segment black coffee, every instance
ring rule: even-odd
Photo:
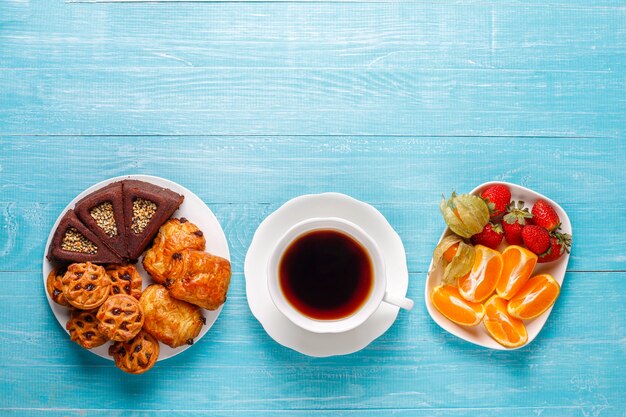
[[[286,298],[294,308],[305,315],[315,319],[330,320],[345,318],[358,310],[368,297],[373,285],[373,269],[371,261],[365,249],[351,237],[335,230],[320,230],[311,232],[299,237],[287,248],[280,261],[279,268],[279,281],[281,289]]]

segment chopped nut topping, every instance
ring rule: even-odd
[[[110,237],[115,237],[118,233],[112,204],[109,202],[105,202],[93,208],[90,212],[91,216],[95,220],[97,225]]]
[[[64,236],[61,244],[61,248],[67,251],[83,253],[90,254],[96,254],[98,249],[96,245],[83,236],[80,232],[71,226],[66,232]]]
[[[157,205],[153,202],[139,198],[133,201],[133,215],[131,228],[134,233],[139,234],[143,232],[148,224],[150,220],[157,210]]]

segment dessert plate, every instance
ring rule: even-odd
[[[67,210],[74,207],[75,203],[89,194],[113,182],[129,179],[146,181],[171,190],[184,196],[184,200],[182,204],[173,216],[178,217],[185,217],[198,226],[203,231],[206,238],[206,251],[224,258],[230,260],[228,244],[224,233],[216,217],[200,198],[190,191],[177,183],[156,176],[142,175],[130,175],[112,178],[101,182],[90,187],[74,198],[60,214],[50,232],[44,253],[43,264],[43,275],[44,291],[51,308],[61,327],[65,330],[65,325],[69,318],[69,309],[53,302],[45,290],[47,276],[53,268],[52,263],[46,258],[53,235],[61,219]],[[219,315],[223,306],[214,311],[203,310],[203,314],[206,319],[206,323],[195,341],[200,340],[212,326]],[[186,350],[190,345],[181,346],[173,349],[161,342],[158,361],[170,358]],[[105,344],[89,350],[93,353],[106,359],[113,360],[108,351],[111,341]],[[143,267],[140,259],[135,266],[142,277],[144,288],[154,283]]]
[[[267,264],[272,248],[286,231],[295,224],[307,219],[317,217],[337,217],[345,219],[359,226],[377,242],[385,259],[388,274],[387,291],[405,297],[408,287],[408,273],[404,248],[401,239],[381,213],[370,205],[340,193],[324,193],[297,197],[287,202],[266,218],[258,228],[246,255],[244,268],[247,300],[252,313],[259,321],[269,336],[282,345],[309,356],[320,357],[349,354],[361,350],[389,329],[397,317],[398,307],[383,303],[369,319],[361,325],[349,331],[341,333],[312,333],[297,326],[279,312],[270,298],[266,276]]]
[[[431,259],[428,276],[425,286],[425,301],[428,312],[434,321],[443,329],[460,338],[477,345],[496,350],[513,350],[521,348],[532,342],[537,336],[543,327],[551,312],[553,307],[551,307],[541,315],[531,320],[524,321],[528,335],[528,341],[519,348],[507,348],[499,344],[488,335],[482,323],[474,327],[466,327],[455,324],[446,318],[433,306],[430,296],[432,289],[441,282],[441,268],[433,270],[433,263]],[[550,203],[556,211],[561,221],[561,231],[572,235],[572,228],[569,218],[564,210],[554,201],[530,189],[515,184],[499,181],[484,183],[472,190],[470,194],[478,195],[487,187],[494,184],[506,184],[510,189],[513,201],[524,201],[529,210],[535,201],[541,198]],[[542,264],[538,263],[533,272],[533,276],[544,273],[551,274],[558,283],[562,286],[570,254],[565,252],[558,260]],[[447,227],[442,234],[440,240],[447,235],[453,233]],[[498,249],[502,251],[507,245],[504,240]]]

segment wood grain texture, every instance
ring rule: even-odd
[[[433,1],[232,1],[68,2],[63,0],[0,0],[0,281],[0,416],[269,416],[528,416],[625,417],[626,353],[626,276],[625,238],[626,208],[621,196],[626,188],[626,10],[623,0]],[[213,329],[191,349],[136,378],[71,343],[48,307],[42,284],[41,261],[50,227],[65,205],[85,188],[108,177],[133,173],[160,175],[188,187],[212,208],[227,234],[234,270],[228,301]],[[246,301],[242,262],[257,225],[284,202],[298,195],[338,190],[370,203],[384,214],[404,242],[410,274],[408,295],[417,301],[413,312],[402,312],[391,330],[354,355],[318,359],[306,357],[276,344],[251,314]],[[444,225],[437,207],[442,192],[465,191],[490,180],[504,180],[527,186],[558,201],[570,215],[574,231],[574,246],[561,296],[538,339],[516,352],[494,352],[468,344],[443,331],[428,317],[422,297],[430,255]]]
[[[425,3],[365,4],[359,8],[345,4],[298,4],[288,8],[280,4],[134,4],[70,5],[54,0],[43,0],[40,7],[17,1],[3,2],[0,50],[0,134],[297,134],[434,135],[593,136],[619,138],[623,136],[625,96],[624,53],[626,49],[625,10],[619,7],[538,8],[484,3],[438,4]],[[523,23],[529,29],[520,36],[519,27]],[[165,18],[168,25],[150,25]]]
[[[555,198],[560,204],[610,209],[609,203],[615,203],[615,191],[626,188],[626,178],[615,168],[626,163],[626,141],[584,138],[504,137],[404,137],[244,136],[209,135],[196,137],[163,135],[158,137],[129,136],[113,137],[68,136],[52,137],[22,136],[0,136],[0,145],[4,151],[0,157],[1,176],[0,202],[51,203],[66,204],[85,188],[104,179],[130,173],[163,175],[191,189],[208,203],[281,203],[300,194],[334,191],[343,192],[371,203],[416,203],[437,206],[442,194],[454,191],[467,192],[480,183],[495,180],[514,182]],[[23,172],[30,163],[41,169]],[[593,202],[604,205],[590,204],[589,190],[593,190]],[[57,182],[64,187],[51,187],[50,182]],[[415,221],[423,220],[416,215]]]
[[[544,417],[579,417],[607,415],[623,415],[618,408],[605,405],[597,406],[573,405],[560,407],[545,406],[531,407],[467,408],[439,408],[430,407],[426,408],[398,409],[342,410],[272,410],[271,414],[277,416],[312,417],[345,417],[362,416],[371,417],[384,415],[398,417],[433,417],[452,416],[456,417],[469,416],[499,417],[503,415],[514,417],[526,417],[530,415],[540,415]],[[3,409],[3,414],[12,417],[37,417],[41,416],[58,417],[106,416],[122,414],[129,417],[159,416],[186,417],[206,416],[208,412],[193,410],[175,411],[167,410],[129,411],[124,409],[104,411],[100,409],[87,410],[83,409],[44,410],[36,409],[19,410],[11,409]],[[217,417],[228,417],[243,411],[237,410],[211,410],[209,415]],[[243,410],[246,416],[255,417],[263,417],[268,415],[268,410]]]
[[[68,5],[56,0],[40,0],[38,8],[22,2],[0,2],[0,21],[4,25],[0,35],[0,68],[134,68],[138,67],[179,68],[274,68],[467,69],[471,70],[498,69],[544,71],[596,71],[614,73],[625,66],[626,30],[623,26],[626,10],[622,7],[603,7],[587,2],[575,7],[546,7],[543,2],[512,4],[497,2],[449,2],[380,4],[370,3],[355,5],[327,3],[322,7],[312,3],[276,4],[233,3],[160,5],[149,4],[115,5]],[[166,24],[151,24],[167,16]],[[519,26],[524,24],[524,32],[520,34]]]
[[[609,74],[568,72],[558,73],[547,72],[432,70],[310,70],[204,69],[181,68],[177,69],[53,70],[1,70],[0,87],[6,94],[0,104],[0,134],[206,134],[265,134],[460,135],[491,136],[495,135],[590,136],[618,137],[624,134],[626,98],[623,78]]]

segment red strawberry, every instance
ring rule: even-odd
[[[536,225],[544,228],[549,231],[553,231],[560,227],[560,219],[558,215],[552,206],[544,200],[540,199],[535,202],[532,208],[531,212],[533,216],[532,223]]]
[[[497,184],[490,186],[481,193],[481,196],[488,206],[490,213],[490,218],[494,218],[499,216],[506,211],[511,199],[511,193],[508,187],[502,184]]]
[[[548,251],[544,254],[539,256],[538,263],[545,263],[557,260],[559,258],[566,252],[568,253],[571,246],[572,240],[571,235],[557,232],[552,232],[550,240],[550,247]]]
[[[528,219],[532,218],[532,214],[524,206],[524,202],[520,201],[516,204],[513,200],[507,207],[507,212],[503,218],[502,225],[504,231],[504,235],[507,242],[512,245],[519,245],[523,244],[522,233],[522,229],[526,224]]]
[[[516,222],[510,224],[504,221],[502,223],[505,238],[508,243],[512,245],[522,245],[523,241],[521,235],[523,226]]]
[[[546,252],[550,248],[551,244],[551,239],[550,235],[548,231],[542,227],[535,225],[525,225],[522,230],[522,238],[524,243],[529,250],[536,254],[540,255]]]
[[[472,236],[471,239],[472,244],[476,245],[479,244],[488,247],[492,249],[496,249],[503,239],[503,232],[501,227],[499,224],[495,224],[488,222],[485,226],[482,231]]]

